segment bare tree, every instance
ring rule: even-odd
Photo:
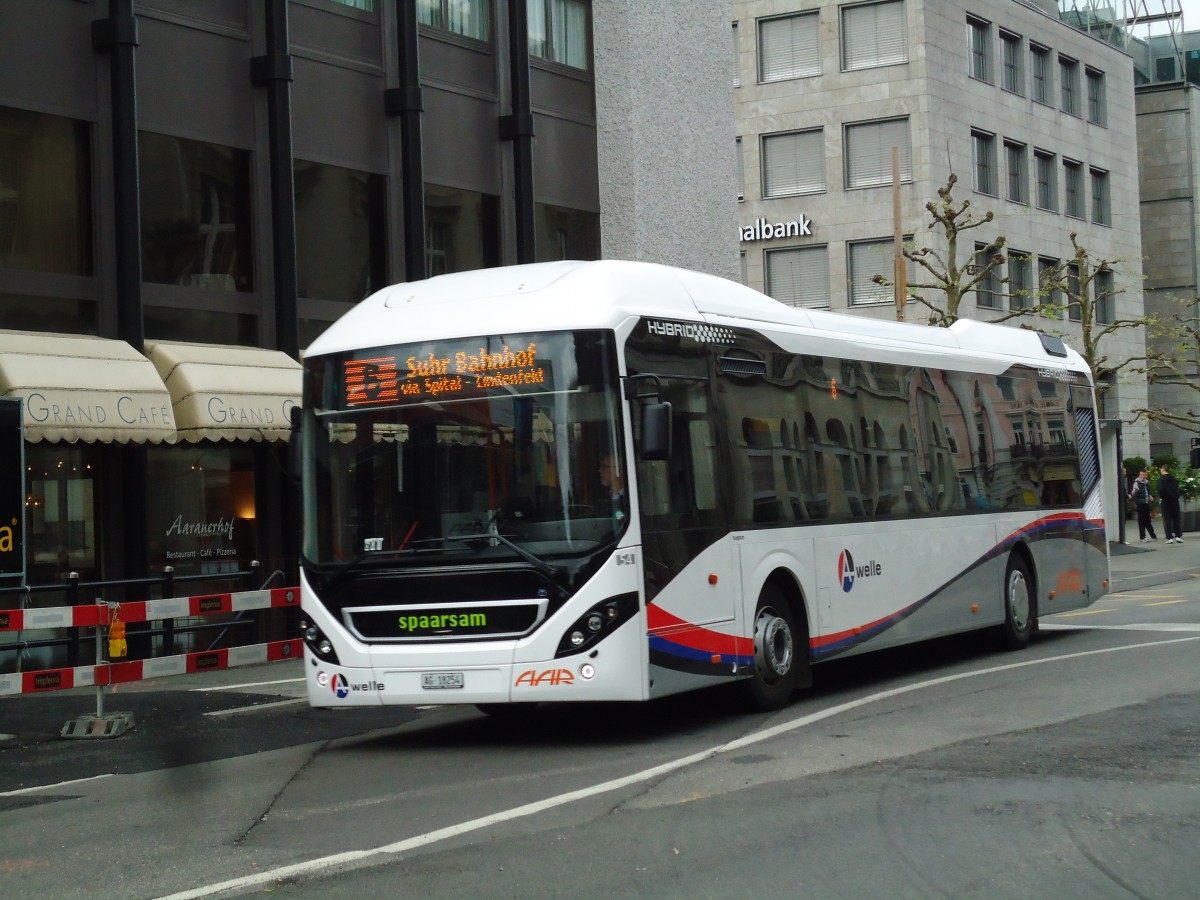
[[[1146,378],[1148,386],[1174,384],[1200,391],[1200,382],[1186,373],[1189,357],[1194,358],[1198,335],[1196,321],[1188,313],[1189,302],[1175,303],[1180,308],[1162,313],[1142,312],[1136,316],[1117,317],[1115,299],[1126,291],[1118,285],[1116,276],[1126,268],[1126,260],[1097,257],[1080,244],[1076,231],[1069,235],[1073,250],[1072,257],[1041,273],[1040,284],[1025,295],[1035,302],[1015,309],[991,321],[1001,322],[1017,318],[1037,317],[1059,321],[1065,316],[1079,327],[1078,338],[1070,334],[1069,343],[1080,353],[1093,375],[1101,418],[1105,415],[1106,392],[1119,377]],[[1200,425],[1191,410],[1175,410],[1168,407],[1149,405],[1128,410],[1132,421],[1158,422],[1200,433]],[[1114,359],[1108,338],[1131,329],[1144,329],[1145,352]],[[1034,327],[1024,322],[1021,327]]]
[[[1193,372],[1200,335],[1194,306],[1200,298],[1179,302],[1177,312],[1116,317],[1116,298],[1125,292],[1116,277],[1128,269],[1127,260],[1100,258],[1090,253],[1074,232],[1070,234],[1073,256],[1039,273],[1038,284],[1018,292],[1025,302],[987,320],[996,324],[1022,318],[1021,327],[1057,333],[1078,350],[1090,369],[1097,389],[1100,415],[1104,415],[1105,393],[1118,377],[1146,378],[1149,385],[1179,385],[1200,392],[1200,379]],[[928,246],[906,247],[902,255],[921,270],[923,277],[915,277],[908,286],[909,300],[929,310],[929,325],[948,327],[960,318],[960,306],[965,296],[983,286],[1008,284],[1011,280],[998,274],[1005,261],[1006,237],[997,235],[978,250],[972,246],[960,263],[960,238],[972,230],[994,222],[993,212],[975,213],[968,198],[957,204],[952,196],[958,178],[952,171],[936,197],[924,206],[930,217],[929,230],[939,230],[944,239],[945,251]],[[1143,420],[1162,423],[1200,433],[1200,420],[1192,410],[1149,405],[1130,410],[1132,421]],[[1114,359],[1109,350],[1114,334],[1143,329],[1147,346],[1143,353]],[[1078,333],[1044,327],[1065,317],[1078,326]],[[890,279],[875,275],[874,282],[891,286]],[[1031,320],[1044,320],[1035,327]]]
[[[980,217],[973,212],[970,198],[955,204],[952,194],[958,178],[952,171],[945,185],[937,190],[938,198],[927,202],[925,207],[931,218],[928,229],[941,229],[946,247],[944,252],[929,246],[907,247],[902,251],[905,259],[915,264],[922,272],[908,284],[908,299],[925,307],[929,312],[929,325],[947,327],[957,321],[962,300],[982,282],[1002,284],[1008,281],[997,272],[1004,262],[1002,250],[1007,240],[1002,236],[994,238],[978,251],[971,247],[966,262],[959,263],[959,239],[961,234],[993,222],[994,216],[990,209]],[[930,301],[923,292],[937,292],[942,295],[941,302]],[[878,274],[873,280],[877,283],[890,286],[894,282]]]

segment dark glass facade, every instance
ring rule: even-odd
[[[125,5],[48,0],[0,6],[0,33],[20,33],[27,39],[6,48],[0,91],[0,329],[95,335],[132,344],[164,340],[282,351],[294,359],[316,335],[367,294],[386,284],[432,274],[539,259],[599,256],[598,173],[576,162],[580,147],[595,161],[595,106],[591,70],[591,3],[512,0],[537,11],[537,47],[518,46],[518,59],[529,53],[528,108],[511,91],[510,0],[456,4],[386,0],[147,0],[133,4],[132,22],[117,22]],[[73,570],[86,579],[118,579],[158,574],[169,564],[181,573],[219,573],[257,561],[295,583],[297,551],[283,443],[209,439],[154,446],[123,437],[108,443],[27,442],[28,581],[53,582]],[[512,115],[534,123],[533,179],[514,178],[514,142],[523,139],[497,124]],[[537,223],[532,236],[517,233],[523,212]],[[134,190],[120,188],[122,170],[134,172]],[[134,43],[104,37],[133,33]],[[526,196],[512,185],[531,184]]]

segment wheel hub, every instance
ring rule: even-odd
[[[786,620],[776,615],[773,610],[763,609],[757,621],[754,641],[756,666],[762,678],[773,681],[783,677],[788,673],[793,664],[794,650],[793,636]]]

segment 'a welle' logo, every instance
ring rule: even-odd
[[[882,565],[873,559],[860,566],[856,566],[850,551],[845,549],[839,554],[837,568],[838,580],[844,592],[850,593],[857,579],[861,578],[881,576],[882,572]]]

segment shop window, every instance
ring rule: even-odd
[[[249,155],[246,151],[143,131],[139,139],[142,230],[142,259],[144,279],[149,282],[202,288],[210,290],[248,292],[253,290],[250,220]]]
[[[386,282],[386,230],[383,176],[340,167],[299,160],[293,162],[295,200],[298,294],[300,298],[356,303]]]
[[[173,566],[177,574],[225,574],[245,570],[256,557],[256,515],[253,446],[201,443],[147,448],[148,482],[154,486],[147,499],[148,566],[157,572],[167,565]]]
[[[0,107],[0,267],[60,274],[91,276],[93,272],[91,157],[89,124],[65,118]]]
[[[98,546],[100,537],[98,504],[100,471],[100,451],[92,445],[38,442],[25,444],[26,490],[27,582],[32,585],[62,582],[74,570],[83,581],[98,580],[101,555]]]

